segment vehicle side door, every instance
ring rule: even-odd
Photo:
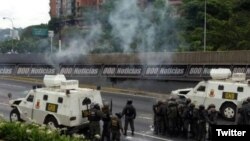
[[[201,84],[196,87],[195,86],[193,98],[193,102],[196,106],[197,108],[200,104],[204,104],[206,96],[206,87],[205,83],[201,83]]]
[[[34,102],[33,104],[34,98],[34,93],[32,92],[30,92],[22,102],[19,107],[21,110],[22,116],[26,117],[24,118],[28,118],[32,119],[33,113],[32,114],[33,110],[33,106]]]

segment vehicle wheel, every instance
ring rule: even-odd
[[[58,124],[57,120],[53,117],[51,116],[49,117],[47,117],[45,121],[45,123],[49,128],[54,129],[59,127]]]
[[[18,110],[17,109],[13,109],[10,113],[10,122],[18,121],[22,121],[20,117],[20,114]]]
[[[227,119],[225,120],[234,121],[235,120],[236,112],[236,106],[234,104],[230,103],[225,103],[227,104],[224,104],[221,110],[221,115],[222,113],[223,118]]]

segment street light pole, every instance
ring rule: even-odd
[[[7,17],[3,17],[4,20],[7,19],[11,21],[12,25],[12,29],[14,29],[14,27],[13,20],[11,18]]]
[[[206,15],[207,11],[207,0],[205,0],[204,5],[204,53],[206,50],[206,37],[207,23],[207,19]]]
[[[4,21],[6,19],[10,21],[11,21],[12,27],[12,31],[11,33],[11,29],[10,31],[12,40],[12,42],[11,52],[13,52],[13,41],[14,27],[13,20],[11,18],[7,17],[3,17]]]
[[[49,32],[48,30],[48,34],[51,40],[50,49],[50,53],[52,54],[53,49],[52,51],[53,42],[54,32],[55,31],[50,30]]]

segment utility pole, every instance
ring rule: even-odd
[[[207,23],[207,19],[206,15],[207,11],[207,0],[205,0],[204,5],[204,53],[206,50],[206,37]]]
[[[60,2],[60,9],[59,22],[59,53],[61,50],[62,43],[61,39],[62,41],[62,35],[61,33],[62,25],[61,26],[62,19],[61,19],[63,16],[62,17],[63,13],[63,0],[60,0],[61,4]]]
[[[10,33],[12,41],[11,53],[15,52],[13,50],[13,46],[14,42],[13,44],[14,36],[14,26],[12,18],[7,17],[3,17],[4,20],[6,20],[6,19],[10,21],[12,25],[12,31],[10,28]]]
[[[54,31],[48,31],[48,34],[51,40],[51,42],[50,47],[51,45],[50,49],[51,55],[53,50],[52,49],[53,43]]]

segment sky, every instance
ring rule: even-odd
[[[40,24],[42,23],[47,24],[50,19],[49,12],[50,9],[49,4],[49,0],[0,0],[0,29],[7,28],[12,28],[11,18],[12,19],[15,28],[24,28],[31,25],[35,25]],[[4,20],[3,17],[7,17],[10,18],[9,20]]]

